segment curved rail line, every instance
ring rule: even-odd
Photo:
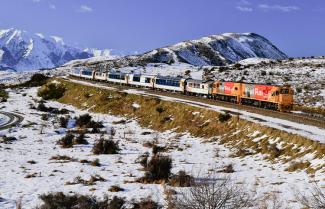
[[[301,124],[314,126],[325,129],[325,118],[316,117],[314,116],[304,115],[297,113],[293,113],[283,112],[255,107],[251,106],[243,105],[217,100],[210,99],[202,97],[191,96],[178,93],[169,92],[150,89],[133,87],[131,86],[127,86],[123,85],[97,81],[82,79],[73,77],[73,78],[69,77],[64,79],[69,80],[69,79],[79,81],[77,80],[84,81],[94,84],[100,83],[102,85],[109,87],[113,87],[119,90],[134,89],[140,89],[148,93],[164,96],[166,96],[192,101],[200,102],[208,104],[213,105],[247,111],[252,113],[256,113],[267,116],[282,119]],[[238,115],[238,113],[234,112],[233,115]],[[229,110],[228,112],[232,114]]]
[[[12,127],[16,126],[21,123],[24,119],[23,117],[15,113],[0,111],[0,115],[3,115],[9,118],[9,119],[6,123],[1,125],[0,128],[0,130],[3,130],[8,129]]]

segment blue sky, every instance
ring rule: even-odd
[[[128,53],[137,52],[144,52],[152,49],[186,40],[199,38],[203,36],[228,32],[254,32],[264,36],[290,56],[300,56],[325,55],[325,0],[320,0],[0,0],[1,9],[0,16],[0,28],[9,28],[13,27],[35,33],[42,33],[47,36],[54,35],[62,37],[66,43],[79,44],[79,46],[103,49],[107,48]]]

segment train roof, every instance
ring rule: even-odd
[[[239,81],[226,81],[216,80],[213,82],[228,82],[239,83],[243,84],[256,85],[263,85],[268,86],[283,87],[291,87],[291,85],[280,85],[276,84],[264,83],[250,83]]]
[[[192,79],[187,79],[187,82],[196,83],[198,83],[203,84],[201,83],[205,84],[209,84],[215,82],[211,80],[206,80]]]
[[[162,79],[171,80],[175,80],[179,81],[185,78],[181,77],[177,77],[167,76],[163,76],[157,75],[157,79]]]

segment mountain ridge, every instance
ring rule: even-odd
[[[151,50],[139,55],[131,55],[114,59],[105,60],[105,59],[91,59],[72,61],[68,64],[71,66],[81,66],[85,65],[89,66],[109,68],[117,68],[121,67],[142,65],[143,66],[149,63],[164,63],[168,64],[179,63],[184,63],[196,66],[223,66],[235,63],[248,58],[262,58],[278,60],[288,59],[288,56],[280,50],[266,38],[255,33],[223,33],[225,34],[207,36],[199,39],[183,41],[178,43]]]
[[[104,54],[105,55],[109,54],[108,50],[104,51],[93,49],[83,49],[65,44],[62,38],[55,36],[46,37],[39,33],[32,34],[26,31],[11,28],[9,29],[0,30],[0,68],[7,69],[9,68],[18,71],[24,71],[41,69],[46,68],[53,68],[75,59],[84,59]]]

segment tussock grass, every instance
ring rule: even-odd
[[[325,144],[310,140],[304,137],[244,120],[237,117],[227,117],[227,120],[219,120],[224,117],[219,113],[214,111],[175,102],[165,101],[156,98],[146,97],[93,87],[83,85],[69,82],[61,79],[56,79],[65,86],[66,91],[64,95],[56,101],[63,103],[69,104],[81,109],[88,109],[93,112],[116,115],[124,117],[128,119],[136,119],[141,126],[158,131],[172,130],[178,133],[182,133],[186,132],[196,137],[201,137],[215,140],[235,151],[234,156],[243,157],[261,153],[267,161],[289,163],[303,156],[308,153],[314,153],[314,158],[325,159]],[[147,108],[132,108],[134,103]],[[258,129],[259,134],[252,135]],[[93,96],[85,98],[84,94]],[[307,170],[311,165],[305,167]],[[201,114],[193,114],[197,112]]]

